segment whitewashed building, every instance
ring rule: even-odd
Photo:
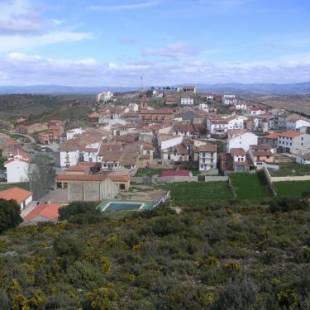
[[[299,130],[304,127],[310,127],[310,120],[304,119],[306,118],[298,117],[291,117],[293,118],[288,117],[286,123],[286,129],[289,130]]]
[[[15,157],[7,161],[4,166],[6,168],[7,178],[7,183],[18,183],[29,182],[29,174],[28,176],[29,170],[29,161],[24,159],[20,156],[15,156]]]
[[[238,129],[243,129],[244,127],[244,122],[246,118],[242,116],[232,115],[234,116],[228,116],[222,117],[216,116],[218,117],[211,117],[207,119],[207,128],[210,134],[225,134],[229,131],[227,130]]]
[[[236,105],[238,103],[238,99],[237,99],[236,95],[224,95],[223,98],[223,103],[225,106]]]
[[[198,147],[196,152],[198,153],[199,165],[199,171],[204,172],[206,172],[212,169],[217,169],[217,145],[213,144],[209,144],[202,146]]]
[[[77,148],[76,150],[64,150],[60,151],[60,166],[64,168],[67,167],[75,166],[79,163],[80,157],[80,152]]]
[[[247,152],[250,148],[251,145],[257,145],[258,143],[258,136],[250,132],[236,131],[230,131],[228,135],[227,145],[227,149],[229,153],[231,149],[236,148],[234,149],[239,149],[241,148]]]
[[[199,109],[200,110],[208,113],[209,111],[209,107],[207,103],[203,103],[199,104],[198,110]]]
[[[103,102],[105,103],[109,101],[113,98],[113,93],[109,91],[104,92],[100,93],[97,96],[97,100],[98,104],[99,102]]]
[[[287,152],[294,154],[305,153],[310,153],[310,134],[302,133],[301,133],[297,131],[287,131],[278,134],[277,146],[280,151]]]
[[[190,106],[194,105],[194,98],[190,97],[181,97],[180,105],[181,104],[183,106]]]
[[[70,140],[71,140],[84,133],[85,131],[84,129],[80,128],[75,128],[73,129],[72,129],[66,132],[66,137],[67,141]]]

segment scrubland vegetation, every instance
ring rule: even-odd
[[[309,309],[310,303],[310,216],[309,203],[305,200],[276,200],[269,205],[224,205],[212,203],[188,206],[179,215],[167,206],[141,213],[125,213],[123,217],[112,218],[98,213],[93,205],[73,204],[61,212],[62,223],[23,227],[10,230],[0,235],[0,309],[191,309]]]

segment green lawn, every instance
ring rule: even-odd
[[[145,168],[143,169],[139,169],[136,175],[136,177],[150,176],[159,175],[163,169],[158,169],[160,168],[156,169],[150,168]]]
[[[171,191],[171,200],[175,206],[189,207],[199,207],[204,205],[206,201],[211,201],[228,200],[233,198],[232,194],[227,183],[225,182],[212,182],[208,183],[176,183],[170,184],[164,187]]]
[[[274,183],[277,192],[279,197],[287,197],[298,198],[302,197],[302,194],[306,192],[310,192],[310,181],[300,181],[296,182],[280,182]]]
[[[287,176],[297,176],[310,175],[310,165],[301,165],[294,163],[290,164],[284,164],[280,166],[280,170],[278,171],[274,170],[270,170],[271,175],[276,177]]]
[[[273,196],[268,186],[265,182],[264,177],[261,173],[259,174],[237,173],[229,175],[237,195],[238,200],[239,199],[258,200]]]

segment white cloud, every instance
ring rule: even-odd
[[[147,84],[152,85],[187,83],[227,83],[234,82],[251,83],[270,82],[274,83],[301,82],[310,80],[310,55],[295,55],[283,57],[276,62],[271,60],[252,62],[231,62],[211,63],[204,60],[184,60],[172,63],[158,60],[146,61],[114,62],[99,62],[92,58],[87,59],[68,59],[46,58],[36,55],[17,52],[13,52],[0,59],[0,85],[22,85],[49,84],[83,86],[92,86],[96,85],[109,86],[138,86],[140,82],[140,76],[143,75]]]
[[[159,1],[144,1],[146,2],[141,2],[124,4],[104,5],[93,5],[89,7],[89,9],[97,11],[122,11],[135,10],[144,9],[156,6],[161,2]]]
[[[36,32],[40,30],[41,22],[39,18],[35,12],[38,12],[29,0],[9,0],[5,1],[0,1],[0,33],[13,33],[11,34],[20,33],[27,33]]]
[[[72,30],[64,26],[64,21],[56,19],[44,20],[42,18],[42,10],[33,3],[40,3],[33,0],[0,0],[0,52],[8,52],[16,50],[30,50],[40,46],[70,42],[77,42],[89,39],[93,37],[91,33]]]
[[[47,33],[34,35],[34,34],[26,36],[20,35],[0,35],[0,39],[1,43],[0,48],[0,52],[9,52],[15,50],[27,50],[35,48],[42,46],[62,43],[73,42],[77,42],[93,38],[93,35],[90,33],[81,32],[63,31],[53,31]]]

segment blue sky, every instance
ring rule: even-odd
[[[301,82],[310,80],[310,1],[304,0],[131,0],[0,0],[0,85],[20,85],[47,84],[93,86],[138,86],[142,75],[147,85],[157,85],[187,83],[224,83],[231,82],[254,83],[260,82],[276,83]]]

